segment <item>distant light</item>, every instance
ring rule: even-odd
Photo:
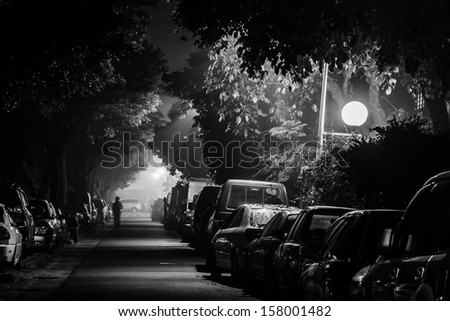
[[[344,106],[342,110],[341,116],[345,124],[349,125],[350,126],[360,126],[366,122],[368,115],[368,111],[366,107],[363,103],[356,101],[351,101]]]

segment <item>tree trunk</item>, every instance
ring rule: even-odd
[[[446,100],[447,90],[443,90],[443,94],[439,97],[434,99],[425,99],[425,102],[428,109],[434,127],[436,131],[440,131],[447,130],[450,126],[449,115],[447,111]]]
[[[384,126],[386,126],[387,122],[385,111],[383,110],[379,101],[379,86],[377,83],[376,78],[371,80],[369,83],[369,110],[372,116],[373,123],[373,127]]]

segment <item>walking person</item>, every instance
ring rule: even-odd
[[[113,215],[114,219],[114,226],[115,228],[119,228],[120,226],[120,221],[121,211],[123,208],[123,206],[121,202],[120,203],[120,199],[117,195],[117,197],[115,197],[115,201],[112,206]]]

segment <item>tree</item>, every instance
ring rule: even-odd
[[[245,140],[244,134],[240,134],[227,129],[229,124],[234,118],[227,117],[222,122],[217,115],[220,113],[221,107],[218,91],[212,92],[208,92],[204,85],[205,81],[205,75],[210,65],[210,61],[208,55],[208,51],[204,50],[191,55],[189,61],[189,67],[181,72],[175,72],[168,76],[168,92],[179,98],[175,118],[181,115],[194,111],[195,115],[190,125],[196,129],[193,132],[196,136],[203,144],[203,162],[209,167],[209,174],[215,179],[217,183],[222,183],[231,178],[254,178],[257,172],[257,168],[250,169],[243,169],[238,164],[243,160],[243,156],[239,151],[225,148],[229,144],[242,144]],[[217,144],[219,148],[223,148],[223,153],[220,161],[211,155],[213,154],[207,147],[210,143]]]
[[[290,72],[294,78],[299,81],[308,76],[312,70],[315,62],[328,62],[332,71],[336,68],[341,69],[350,59],[354,53],[361,53],[361,45],[368,44],[379,48],[372,66],[373,76],[388,66],[395,67],[399,65],[404,79],[412,78],[409,88],[425,97],[435,126],[444,128],[448,127],[448,116],[445,110],[445,100],[448,92],[450,55],[448,39],[450,31],[448,17],[450,6],[447,1],[440,0],[426,1],[379,1],[285,1],[281,3],[269,0],[216,2],[191,0],[179,0],[173,16],[180,28],[185,28],[192,32],[200,46],[212,46],[221,41],[222,37],[239,32],[239,55],[242,59],[242,69],[247,71],[250,76],[261,75],[261,67],[267,60],[273,63],[276,75],[280,71],[284,74]],[[375,125],[382,125],[383,115],[376,115]],[[376,81],[369,83],[376,93],[380,84]],[[222,41],[222,48],[227,45]]]
[[[98,2],[86,1],[58,1],[54,0],[44,4],[31,1],[5,1],[0,7],[0,18],[2,42],[0,78],[1,120],[1,137],[9,137],[2,143],[2,148],[13,156],[7,161],[17,167],[17,171],[2,174],[15,181],[22,172],[26,174],[24,180],[37,195],[46,196],[49,188],[64,192],[66,183],[64,166],[66,166],[65,155],[68,136],[79,123],[95,113],[90,109],[94,104],[89,103],[89,99],[111,87],[124,84],[125,75],[119,65],[129,63],[129,58],[135,56],[144,50],[150,9],[156,7],[157,1],[147,0],[124,1],[116,0]],[[63,200],[64,196],[57,196],[52,191],[52,199]]]

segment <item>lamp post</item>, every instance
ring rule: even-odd
[[[345,124],[349,126],[360,126],[364,124],[367,119],[368,115],[368,111],[366,106],[362,103],[357,101],[351,101],[342,108],[341,116]],[[325,132],[324,128],[326,109],[327,82],[328,74],[328,63],[324,63],[322,81],[321,97],[320,101],[319,122],[318,134],[319,142],[319,152],[321,153],[323,150],[324,140],[324,136]],[[352,136],[354,134],[344,133],[336,133],[332,132],[332,135],[348,136]]]

